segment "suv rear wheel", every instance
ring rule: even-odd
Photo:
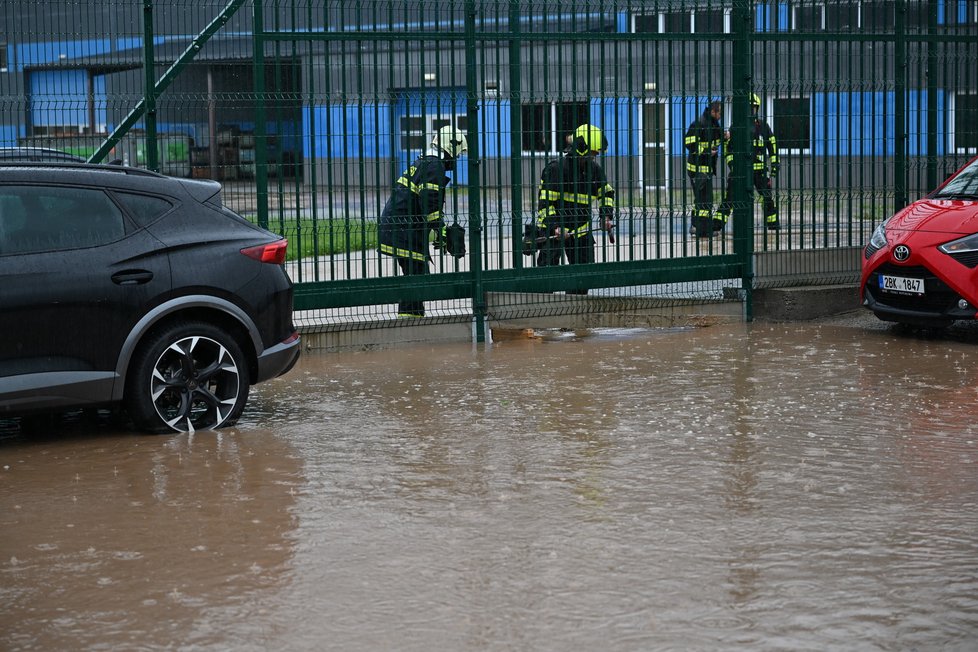
[[[151,432],[190,432],[233,425],[241,415],[247,400],[249,389],[249,374],[245,357],[240,347],[231,335],[206,322],[181,322],[168,326],[148,339],[137,352],[127,380],[126,407],[137,427]]]

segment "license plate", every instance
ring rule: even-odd
[[[879,275],[879,286],[882,291],[902,294],[921,295],[925,294],[924,280],[919,278],[914,278],[883,275]]]

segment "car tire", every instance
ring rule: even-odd
[[[250,382],[247,362],[241,348],[231,334],[205,322],[177,322],[151,335],[138,349],[128,374],[125,401],[127,410],[137,428],[153,433],[183,432],[232,426],[241,415],[247,401]]]

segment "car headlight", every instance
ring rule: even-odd
[[[938,249],[947,254],[957,254],[968,253],[978,251],[978,234],[974,234],[940,245]]]
[[[885,220],[876,227],[869,241],[869,245],[875,250],[879,250],[887,245],[886,232],[886,225],[889,220]]]

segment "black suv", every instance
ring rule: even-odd
[[[57,149],[41,147],[25,146],[27,147],[0,147],[0,164],[10,162],[35,162],[40,163],[63,162],[86,162],[83,158]]]
[[[218,182],[171,178],[135,168],[81,164],[0,164],[0,417],[122,404],[137,428],[152,432],[190,431],[232,425],[246,404],[250,385],[282,375],[294,365],[300,353],[300,340],[292,320],[293,285],[283,266],[287,240],[255,225],[223,206]]]

